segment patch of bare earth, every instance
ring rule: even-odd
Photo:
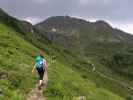
[[[46,97],[43,96],[43,92],[45,89],[47,84],[48,78],[47,72],[45,72],[44,74],[44,78],[43,81],[44,79],[44,84],[41,89],[38,89],[38,84],[36,84],[36,87],[30,91],[27,97],[27,100],[46,100]]]

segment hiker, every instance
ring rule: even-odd
[[[47,67],[48,69],[47,63],[43,56],[44,55],[39,54],[41,55],[37,55],[35,59],[35,64],[33,68],[32,73],[34,73],[35,69],[37,70],[39,77],[39,83],[38,87],[41,88],[44,83],[43,82],[44,73],[47,72]]]

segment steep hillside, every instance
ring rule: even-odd
[[[33,61],[32,52],[37,52],[38,50],[38,49],[29,43],[24,40],[23,38],[19,37],[17,32],[13,29],[0,22],[0,81],[1,79],[0,84],[1,94],[0,96],[1,100],[19,100],[24,99],[23,96],[27,92],[29,91],[29,88],[33,87],[35,82],[35,78],[31,75],[31,68],[33,65]]]

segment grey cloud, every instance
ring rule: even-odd
[[[10,14],[19,18],[33,17],[41,19],[44,19],[49,16],[66,15],[66,14],[74,16],[79,16],[85,18],[90,18],[103,19],[112,21],[117,22],[129,22],[133,21],[133,13],[131,13],[131,12],[133,8],[132,3],[133,5],[133,0],[1,0],[0,3],[0,7],[5,9]]]

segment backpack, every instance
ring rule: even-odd
[[[44,67],[44,59],[42,57],[38,56],[36,59],[36,68],[39,68]]]

